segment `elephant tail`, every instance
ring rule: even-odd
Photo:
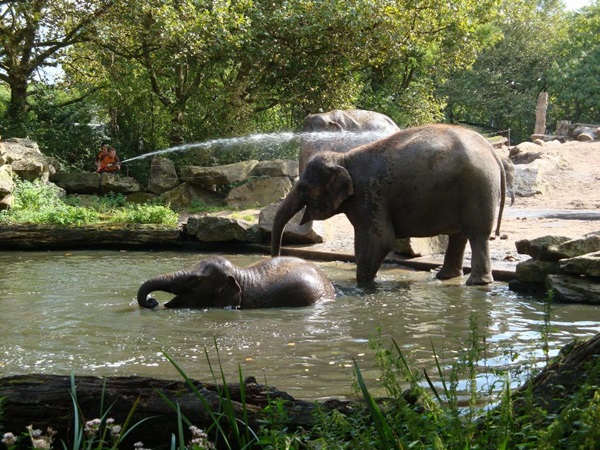
[[[495,155],[499,165],[501,173],[501,186],[500,195],[501,193],[499,210],[497,222],[497,226],[495,232],[496,237],[500,236],[500,229],[503,212],[505,206],[506,196],[506,174],[504,166],[497,156]]]

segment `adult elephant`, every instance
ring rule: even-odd
[[[198,263],[187,269],[154,277],[144,282],[138,290],[137,299],[140,306],[147,308],[154,308],[158,306],[158,301],[150,296],[151,292],[160,291],[175,294],[175,297],[163,306],[170,308],[191,308],[228,307],[244,309],[274,307],[294,307],[309,306],[322,299],[334,299],[335,291],[324,272],[313,264],[298,258],[286,257],[273,258],[256,263],[250,266],[241,268],[234,265],[224,257],[215,257]]]
[[[379,268],[397,238],[434,236],[447,233],[449,240],[442,268],[436,275],[440,280],[461,276],[465,246],[469,240],[472,251],[472,269],[466,284],[487,284],[493,282],[488,240],[494,226],[495,211],[500,200],[496,231],[498,235],[505,198],[505,177],[502,164],[490,143],[481,135],[465,128],[447,125],[431,125],[401,131],[389,137],[354,149],[346,153],[322,152],[311,159],[302,175],[278,208],[273,222],[271,255],[280,255],[283,229],[292,216],[306,206],[302,222],[326,219],[343,212],[353,225],[355,237],[356,277],[359,282],[373,281]]]
[[[304,118],[302,130],[304,134],[302,138],[299,159],[299,170],[301,174],[308,161],[313,155],[325,150],[344,152],[365,143],[376,140],[394,133],[400,130],[394,121],[384,114],[372,111],[355,109],[349,110],[340,110],[336,109],[325,113],[309,114]],[[354,132],[354,135],[328,135],[325,139],[322,134],[324,132],[336,133],[341,132]]]

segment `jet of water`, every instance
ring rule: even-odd
[[[201,149],[214,147],[229,148],[241,145],[256,144],[268,146],[279,145],[298,139],[302,142],[318,143],[323,143],[342,140],[351,142],[357,146],[369,142],[388,136],[389,132],[374,131],[364,132],[352,132],[344,131],[340,132],[285,132],[254,134],[240,137],[224,138],[210,140],[198,143],[192,143],[180,145],[157,151],[151,152],[127,159],[121,161],[122,164],[128,162],[143,159],[152,156],[184,151],[192,149]]]

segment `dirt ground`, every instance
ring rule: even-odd
[[[501,228],[502,239],[495,239],[490,242],[491,255],[494,265],[505,263],[507,267],[514,266],[517,262],[528,259],[528,255],[519,255],[516,251],[515,242],[522,239],[531,239],[551,234],[567,236],[574,238],[596,232],[600,233],[600,142],[583,143],[574,141],[563,144],[554,143],[540,146],[541,159],[546,161],[543,179],[546,179],[545,192],[528,197],[517,196],[514,205],[505,207]],[[348,253],[353,251],[353,229],[344,215],[338,215],[331,219],[334,230],[334,239],[322,244],[311,246],[314,250]],[[550,217],[558,212],[559,218]],[[470,254],[467,248],[467,260]]]

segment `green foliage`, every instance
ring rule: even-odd
[[[153,224],[176,225],[178,221],[178,214],[168,207],[160,205],[129,205],[123,208],[114,210],[110,221],[116,223],[145,224]]]
[[[594,0],[590,5],[575,13],[571,14],[565,24],[566,36],[554,65],[552,73],[553,92],[552,101],[553,105],[552,113],[557,120],[571,120],[571,122],[600,123],[600,78],[598,70],[600,66],[600,39],[598,32],[600,25],[600,2]]]
[[[99,216],[96,211],[85,208],[80,208],[68,205],[62,201],[59,189],[53,185],[46,185],[39,181],[32,182],[17,179],[13,194],[15,198],[13,208],[0,212],[0,221],[32,223],[45,223],[61,225],[71,225],[80,226],[87,223],[92,223],[99,220]]]
[[[78,206],[79,200],[75,197],[63,199],[61,192],[56,186],[44,184],[40,181],[32,182],[21,180],[16,180],[14,192],[15,201],[13,207],[0,213],[0,221],[19,223],[42,223],[69,226],[81,226],[87,224],[104,222],[138,224],[161,224],[171,226],[177,225],[178,214],[168,207],[160,205],[131,205],[126,203],[124,197],[120,194],[110,194],[98,200],[95,205],[85,206]]]
[[[481,52],[472,67],[456,71],[439,87],[438,95],[447,97],[446,117],[448,121],[469,123],[488,128],[492,131],[510,129],[515,143],[528,139],[534,130],[536,105],[538,94],[551,88],[551,72],[557,60],[557,49],[565,44],[565,15],[559,2],[541,0],[534,2],[504,0],[497,20],[488,25],[488,42],[492,44]],[[550,116],[548,123],[553,123]]]

